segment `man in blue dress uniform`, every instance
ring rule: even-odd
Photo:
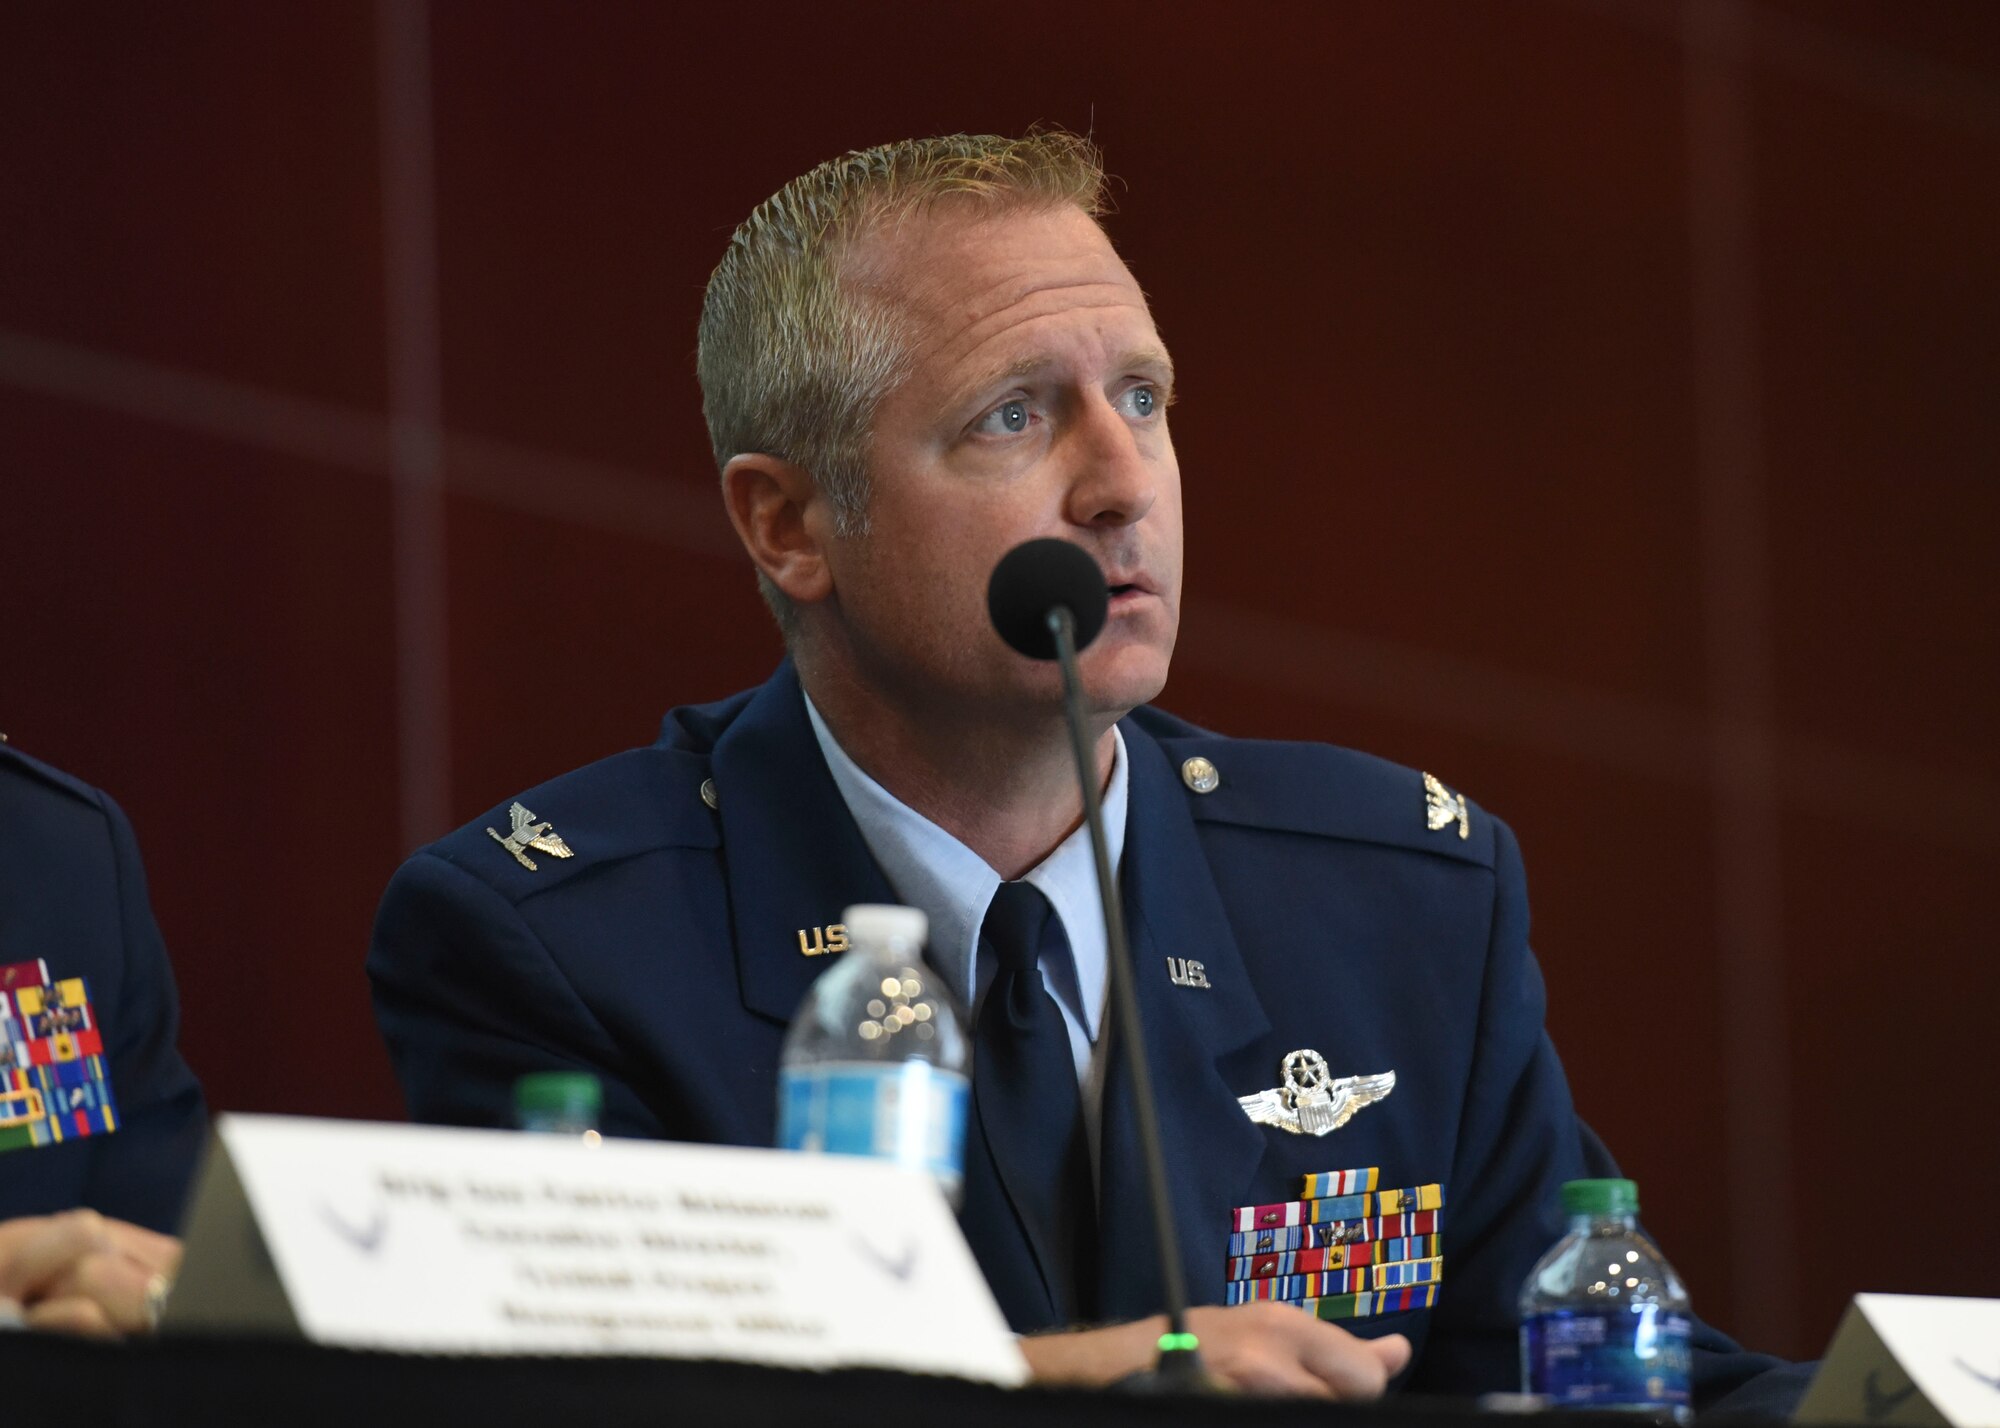
[[[1054,1077],[1027,1108],[977,1078],[962,1224],[1010,1323],[1025,1333],[1091,1321],[1108,1327],[1023,1340],[1042,1378],[1104,1382],[1149,1362],[1162,1298],[1126,1080],[1104,1031],[1105,952],[1054,667],[1014,655],[990,629],[984,601],[989,572],[1017,542],[1053,534],[1085,547],[1106,572],[1111,616],[1081,659],[1191,1296],[1222,1307],[1233,1209],[1296,1201],[1308,1173],[1377,1167],[1382,1187],[1441,1187],[1443,1277],[1423,1305],[1336,1325],[1271,1302],[1198,1310],[1192,1320],[1212,1372],[1249,1387],[1367,1398],[1393,1383],[1458,1394],[1517,1386],[1515,1297],[1530,1265],[1563,1231],[1558,1186],[1611,1165],[1575,1112],[1544,1022],[1519,854],[1507,829],[1421,773],[1330,746],[1232,741],[1145,706],[1165,681],[1181,603],[1181,483],[1167,424],[1174,370],[1140,290],[1095,221],[1103,178],[1088,144],[1065,134],[1014,141],[960,137],[887,146],[824,164],[768,200],[738,231],[706,294],[699,369],[727,507],[791,653],[761,689],[669,714],[660,740],[536,787],[410,859],[384,895],[369,964],[381,1024],[417,1119],[503,1126],[516,1075],[578,1067],[603,1078],[607,1133],[748,1145],[772,1144],[781,1037],[857,902],[906,902],[930,914],[930,961],[974,1011],[978,1060],[1040,1037],[1033,1061]],[[1324,1137],[1248,1113],[1320,1065],[1331,1078],[1395,1072],[1394,1091]],[[1703,1329],[1696,1376],[1709,1401],[1772,1364]],[[1046,1166],[1003,1133],[1024,1111],[1048,1126]]]
[[[35,1326],[98,1332],[141,1329],[179,1253],[172,1238],[207,1124],[201,1088],[176,1048],[178,1001],[167,954],[152,914],[136,842],[126,816],[108,796],[0,741],[0,1222],[0,1300],[9,1301]]]

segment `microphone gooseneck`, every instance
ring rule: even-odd
[[[1133,1096],[1155,1230],[1168,1325],[1154,1369],[1127,1380],[1125,1386],[1140,1390],[1198,1391],[1212,1386],[1200,1358],[1196,1337],[1186,1329],[1187,1296],[1127,938],[1104,828],[1096,766],[1087,725],[1076,653],[1101,632],[1108,615],[1109,591],[1101,568],[1088,552],[1070,542],[1048,538],[1027,541],[1008,553],[996,567],[989,583],[988,609],[996,630],[1013,649],[1031,658],[1056,661],[1061,669],[1065,712],[1094,859],[1107,940],[1111,992]]]

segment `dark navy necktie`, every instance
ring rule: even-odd
[[[1027,882],[1006,882],[997,889],[981,928],[981,954],[994,968],[976,1024],[973,1071],[975,1109],[998,1176],[1033,1250],[1060,1324],[1085,1321],[1094,1312],[1096,1208],[1086,1131],[1070,1040],[1060,1009],[1045,988],[1040,968],[1043,958],[1071,955],[1061,922],[1045,895]]]

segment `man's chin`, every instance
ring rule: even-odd
[[[1166,683],[1170,661],[1168,652],[1129,647],[1121,650],[1105,652],[1115,657],[1095,662],[1086,654],[1082,671],[1086,702],[1093,713],[1121,718],[1133,709],[1158,697]]]

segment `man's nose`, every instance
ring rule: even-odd
[[[1073,464],[1066,513],[1071,523],[1081,526],[1125,526],[1146,516],[1158,495],[1158,472],[1140,447],[1137,433],[1106,397],[1096,396],[1082,403],[1072,428],[1065,457]]]

